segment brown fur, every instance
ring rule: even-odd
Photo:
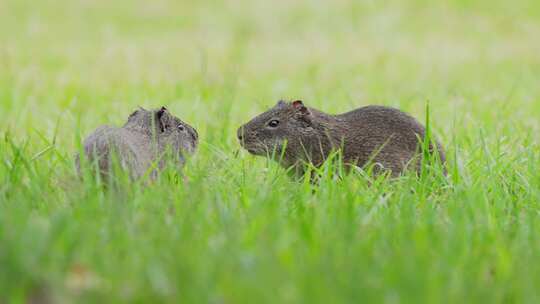
[[[275,154],[278,159],[282,155],[280,161],[281,165],[287,168],[293,166],[298,167],[307,162],[319,167],[333,151],[340,150],[345,164],[363,167],[369,163],[377,164],[374,168],[378,172],[382,170],[389,170],[394,177],[401,174],[408,166],[420,171],[419,138],[423,140],[425,136],[425,128],[415,119],[409,115],[397,109],[381,106],[367,106],[346,113],[335,115],[330,115],[306,106],[300,101],[288,102],[280,101],[271,109],[257,116],[247,123],[239,128],[237,134],[242,146],[252,154],[265,156]],[[440,162],[445,163],[445,155],[441,145],[436,143]],[[277,127],[272,127],[270,121],[279,121]],[[430,154],[433,148],[430,144]]]

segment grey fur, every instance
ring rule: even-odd
[[[91,164],[97,163],[98,168],[103,177],[110,174],[113,158],[117,159],[122,169],[126,169],[134,180],[148,174],[153,178],[157,177],[157,172],[165,166],[167,160],[164,156],[170,151],[173,159],[177,163],[179,168],[185,163],[185,153],[191,154],[195,152],[198,142],[198,135],[195,129],[170,113],[166,107],[155,110],[146,110],[141,108],[132,113],[123,127],[102,126],[93,132],[84,142],[84,154]],[[80,157],[76,155],[76,166],[80,173]]]
[[[266,156],[275,154],[283,167],[288,168],[295,165],[297,172],[302,173],[302,163],[309,162],[316,166],[320,166],[333,151],[341,150],[344,163],[348,165],[354,165],[362,167],[369,163],[376,164],[375,171],[390,170],[392,176],[398,176],[408,167],[414,167],[418,172],[421,167],[419,151],[419,138],[423,140],[425,135],[425,128],[415,119],[402,111],[388,107],[371,105],[338,115],[330,115],[306,106],[300,101],[289,102],[279,101],[273,108],[257,116],[238,129],[237,136],[242,146],[252,154]],[[440,162],[445,163],[445,156],[442,146],[437,142],[437,148]],[[270,127],[271,120],[280,121],[277,127]],[[430,144],[430,153],[433,153],[433,148]]]

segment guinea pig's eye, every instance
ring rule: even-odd
[[[184,131],[185,129],[185,127],[181,124],[180,123],[177,127],[179,131]]]
[[[277,120],[272,120],[268,122],[268,126],[272,128],[276,128],[279,124],[279,121]]]

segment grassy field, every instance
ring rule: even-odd
[[[535,0],[361,1],[90,1],[52,1],[2,0],[0,10],[0,303],[163,302],[180,303],[336,303],[359,302],[392,303],[538,303],[540,299],[540,74],[540,2]],[[428,101],[433,131],[447,148],[450,174],[446,181],[436,171],[421,179],[407,175],[395,181],[376,180],[354,173],[339,179],[326,166],[319,185],[294,181],[275,163],[242,152],[235,138],[236,127],[272,105],[280,98],[301,98],[307,104],[334,114],[370,103],[398,107],[424,121]],[[163,105],[198,129],[201,139],[199,151],[185,166],[185,181],[179,182],[169,173],[147,188],[133,182],[116,191],[107,191],[92,181],[77,180],[72,159],[83,138],[101,124],[122,124],[136,106],[155,107]]]

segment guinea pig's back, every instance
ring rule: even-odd
[[[89,135],[84,142],[84,152],[89,163],[94,164],[97,162],[100,172],[105,174],[110,172],[113,160],[118,161],[121,167],[129,170],[131,175],[137,176],[140,175],[142,164],[141,158],[144,158],[144,155],[147,149],[142,143],[144,141],[139,136],[125,129],[108,126],[102,126]]]
[[[347,141],[353,144],[349,146],[349,154],[355,154],[362,155],[364,160],[368,154],[370,159],[375,153],[379,153],[374,159],[397,171],[407,163],[411,161],[419,150],[419,140],[423,140],[425,136],[425,128],[420,122],[410,115],[397,109],[383,106],[370,105],[340,115],[341,119],[347,122],[350,137]],[[444,152],[441,145],[437,142],[437,148],[441,161],[445,162]]]

